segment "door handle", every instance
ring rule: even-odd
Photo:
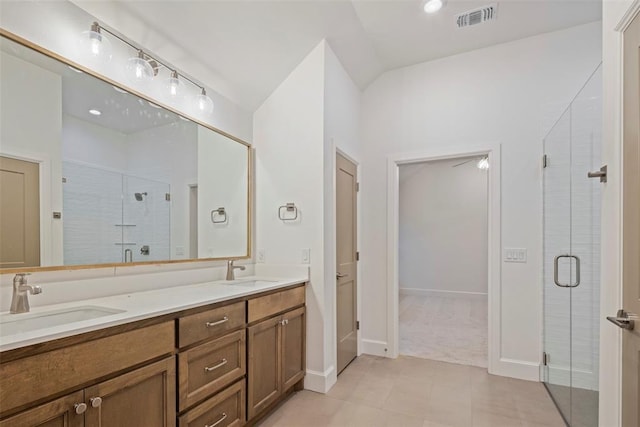
[[[633,330],[635,326],[635,320],[638,320],[638,316],[633,313],[628,313],[621,309],[619,309],[615,317],[613,316],[607,316],[606,319],[622,329]]]
[[[572,288],[576,287],[580,284],[581,278],[580,269],[581,271],[580,257],[573,255],[566,254],[562,255],[559,255],[554,258],[554,282],[557,286],[567,288]],[[564,284],[559,281],[559,277],[558,264],[560,258],[573,258],[576,262],[576,279],[575,283],[569,284]]]
[[[338,273],[336,275],[336,279],[338,280],[345,277],[348,277],[348,274],[344,274]]]

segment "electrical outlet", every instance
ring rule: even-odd
[[[527,263],[527,250],[522,248],[506,248],[504,251],[504,261],[514,263]]]
[[[257,254],[257,263],[265,263],[265,250],[263,249],[258,249]]]
[[[310,264],[310,249],[308,248],[304,248],[306,249],[302,249],[301,254],[301,260],[303,264]]]

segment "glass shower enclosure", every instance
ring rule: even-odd
[[[587,172],[600,170],[601,164],[602,117],[602,67],[599,66],[544,139],[545,166],[543,176],[544,236],[543,240],[544,262],[544,326],[544,361],[541,375],[547,389],[568,426],[589,427],[598,425],[599,312],[600,304],[600,212],[601,184],[598,179],[588,179]]]

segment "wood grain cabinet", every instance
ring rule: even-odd
[[[88,408],[85,414],[85,427],[108,427],[141,426],[174,427],[176,423],[175,414],[175,393],[176,387],[175,364],[175,358],[171,357],[127,373],[85,389],[85,396]]]
[[[38,406],[11,417],[0,422],[0,427],[81,427],[85,426],[84,412],[87,406],[84,402],[84,395],[83,391],[79,391]]]
[[[0,422],[0,427],[107,427],[142,426],[175,427],[175,358],[171,357],[122,375],[20,413]]]
[[[248,419],[250,420],[261,413],[277,400],[284,393],[304,378],[305,366],[305,308],[301,307],[287,312],[279,316],[267,319],[249,327],[247,332],[248,342]]]

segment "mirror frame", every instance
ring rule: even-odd
[[[241,139],[223,131],[139,92],[109,78],[95,71],[47,49],[0,27],[0,36],[5,38],[83,72],[106,83],[120,88],[131,94],[161,107],[173,113],[183,117],[195,123],[245,146],[247,150],[247,201],[247,254],[240,256],[154,261],[142,261],[127,263],[115,263],[47,266],[0,269],[0,275],[30,272],[38,272],[93,269],[115,267],[131,267],[143,265],[155,265],[203,262],[250,259],[252,255],[252,238],[253,232],[252,228],[253,218],[253,174],[254,150],[251,144]]]

